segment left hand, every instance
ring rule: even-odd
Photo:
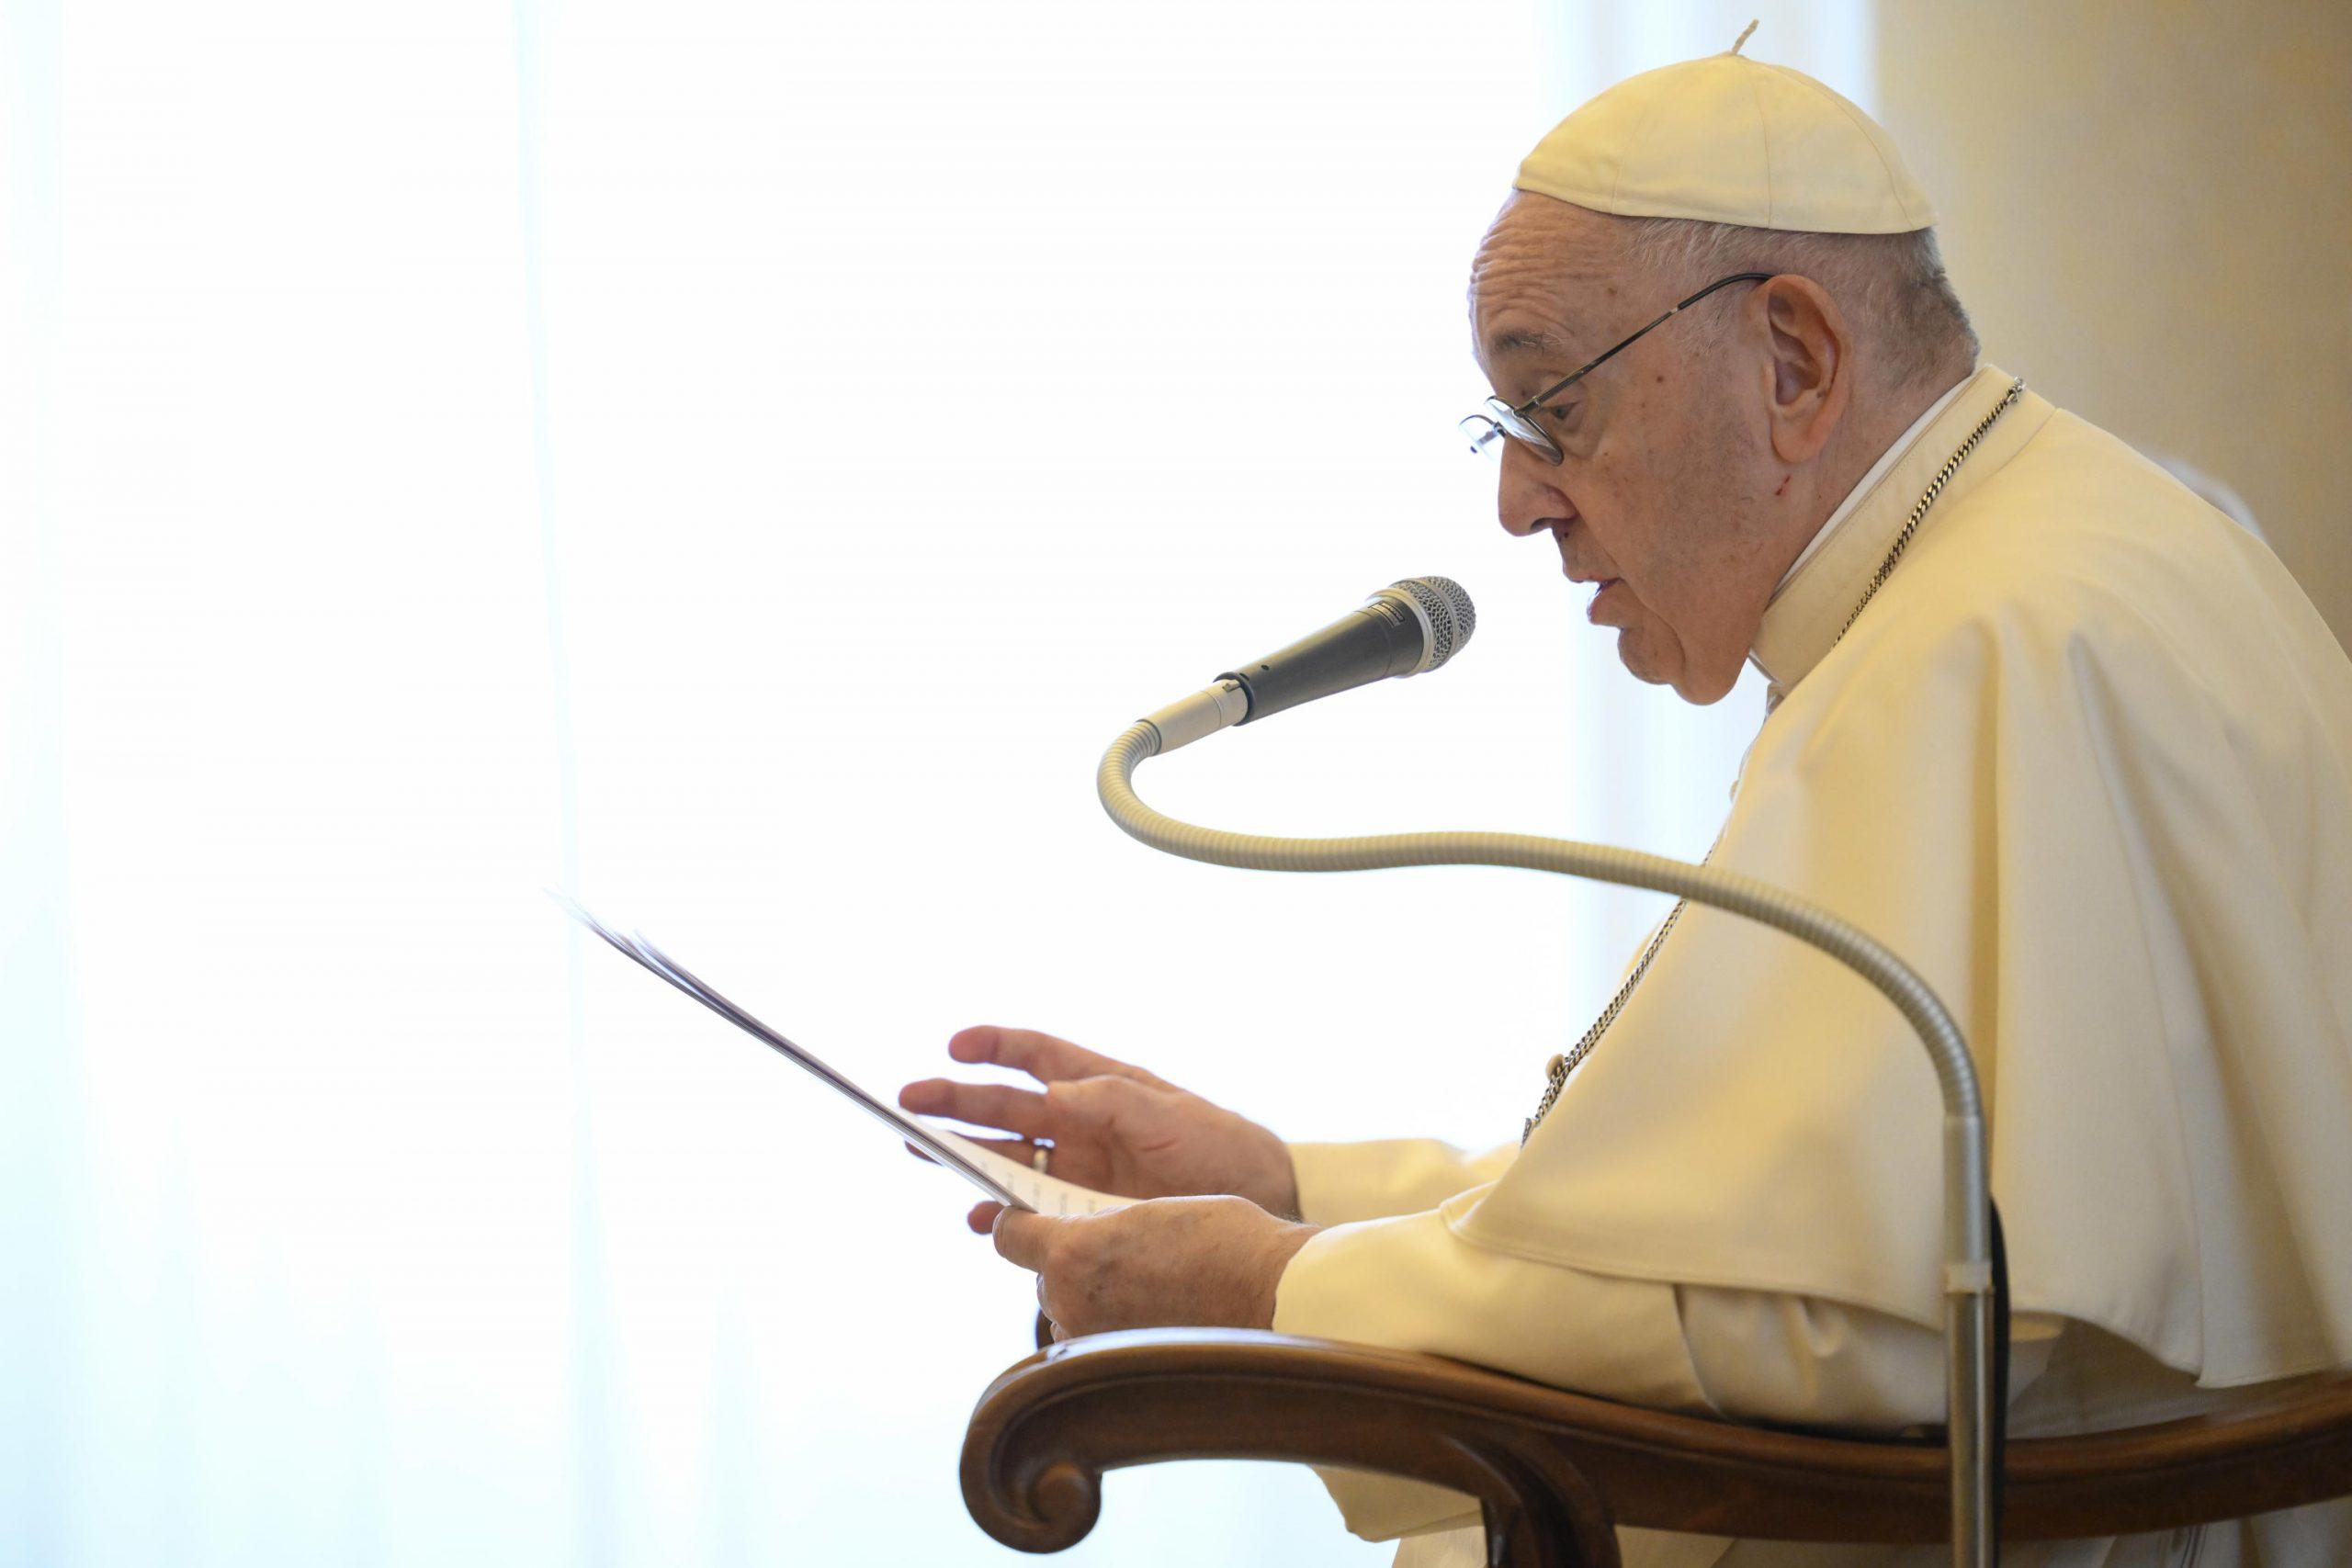
[[[1219,1196],[1158,1199],[1092,1215],[1053,1218],[1006,1207],[993,1216],[992,1235],[1001,1256],[1039,1275],[1039,1301],[1057,1339],[1121,1328],[1170,1325],[1270,1328],[1278,1283],[1285,1266],[1318,1227],[1280,1220],[1247,1199]]]

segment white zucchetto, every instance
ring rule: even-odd
[[[1514,184],[1519,188],[1611,215],[1688,219],[1774,230],[1847,233],[1907,233],[1934,224],[1928,198],[1884,130],[1858,107],[1816,80],[1793,70],[1746,59],[1735,51],[1645,72],[1602,92],[1559,123],[1525,158]]]

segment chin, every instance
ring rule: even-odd
[[[1725,697],[1736,683],[1740,666],[1735,665],[1726,672],[1703,672],[1686,666],[1669,681],[1679,698],[1694,705],[1711,705]]]
[[[1725,697],[1736,684],[1736,681],[1724,681],[1702,682],[1683,678],[1671,682],[1678,695],[1690,705],[1701,706],[1711,705]]]
[[[1637,680],[1652,685],[1673,684],[1679,691],[1679,672],[1668,667],[1654,656],[1654,651],[1640,627],[1629,627],[1619,631],[1617,653],[1621,662]]]
[[[1680,699],[1696,706],[1711,705],[1726,696],[1736,684],[1739,668],[1736,664],[1727,673],[1703,671],[1694,668],[1687,658],[1662,659],[1643,627],[1629,627],[1620,632],[1618,652],[1622,663],[1637,679],[1648,684],[1670,686]]]

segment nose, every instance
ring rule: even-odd
[[[1556,483],[1558,470],[1513,441],[1508,443],[1502,456],[1498,479],[1498,516],[1504,530],[1515,537],[1524,537],[1543,530],[1550,521],[1574,514],[1573,507]]]

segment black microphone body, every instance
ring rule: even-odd
[[[1329,626],[1255,662],[1221,674],[1218,679],[1238,681],[1250,698],[1246,723],[1377,680],[1413,673],[1424,661],[1428,638],[1422,625],[1393,600],[1376,598]]]
[[[1468,640],[1475,627],[1476,615],[1467,593],[1450,579],[1433,576],[1404,580],[1380,591],[1352,613],[1265,658],[1221,675],[1210,687],[1146,717],[1157,739],[1153,752],[1161,755],[1224,728],[1250,722],[1373,681],[1411,675],[1442,665]]]

